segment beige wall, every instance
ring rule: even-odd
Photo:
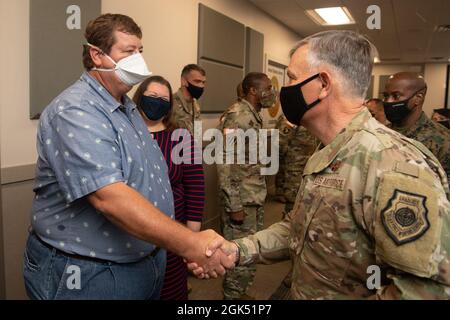
[[[447,73],[447,64],[426,64],[425,69],[424,76],[428,86],[427,94],[424,106],[424,110],[427,114],[431,116],[433,109],[442,108],[445,106],[446,79]]]
[[[36,161],[37,156],[35,147],[37,122],[29,120],[29,45],[28,41],[29,33],[29,19],[28,15],[29,7],[29,0],[19,0],[13,1],[5,0],[1,0],[0,20],[2,25],[0,29],[0,43],[9,48],[6,50],[1,50],[2,74],[7,76],[0,77],[0,101],[1,123],[0,127],[1,133],[1,161],[2,167],[8,167],[33,163]],[[14,30],[13,34],[10,33]]]

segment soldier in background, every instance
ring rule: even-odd
[[[286,202],[285,191],[286,169],[288,163],[286,159],[288,151],[288,146],[294,126],[286,120],[285,116],[283,114],[277,119],[276,127],[279,131],[279,170],[277,174],[275,179],[276,193],[276,200],[284,203]]]
[[[181,88],[174,94],[173,119],[174,123],[180,128],[187,129],[194,137],[194,122],[200,120],[201,110],[198,100],[203,95],[206,83],[206,73],[204,69],[195,64],[189,64],[183,68],[181,76]]]
[[[255,130],[257,135],[262,128],[263,122],[260,112],[262,108],[272,107],[276,99],[276,95],[272,88],[271,81],[264,73],[249,73],[242,82],[244,98],[230,107],[221,117],[219,128],[224,133],[224,140],[232,142],[235,149],[233,153],[234,164],[217,165],[219,182],[219,194],[224,210],[222,217],[222,224],[223,234],[226,239],[231,240],[250,235],[263,228],[264,206],[267,192],[266,187],[265,177],[261,175],[262,164],[249,164],[249,152],[258,152],[257,145],[245,142],[245,164],[236,164],[237,151],[236,134],[238,129],[246,130]],[[223,284],[224,299],[252,299],[246,293],[253,282],[256,270],[255,265],[236,267],[236,269],[225,276]]]
[[[432,116],[432,120],[444,126],[448,129],[450,130],[450,109],[440,108],[442,109],[435,109]]]
[[[386,84],[384,94],[384,107],[387,118],[392,124],[392,128],[409,138],[413,139],[422,143],[437,157],[444,169],[447,175],[447,179],[450,179],[450,131],[443,126],[429,119],[422,110],[427,91],[427,85],[424,79],[420,74],[411,72],[401,72],[390,77]]]
[[[285,160],[286,166],[284,185],[284,194],[286,201],[284,212],[286,214],[290,212],[293,208],[297,194],[301,184],[303,172],[307,162],[314,152],[319,144],[320,141],[313,136],[304,126],[297,126],[293,128],[290,137]]]
[[[368,99],[365,103],[365,105],[368,109],[372,116],[378,121],[384,125],[389,125],[389,123],[387,120],[384,110],[384,105],[382,99],[373,98],[372,99]]]

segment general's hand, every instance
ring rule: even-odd
[[[228,257],[227,261],[232,260],[233,264],[231,268],[233,268],[237,258],[238,247],[234,242],[230,242],[223,239],[222,240],[216,239],[209,244],[206,251],[204,255],[213,257],[217,255],[222,255],[222,259],[224,256]],[[208,275],[203,268],[199,265],[195,263],[191,262],[192,263],[188,263],[188,268],[193,274],[199,278],[208,278]]]
[[[219,275],[224,275],[227,269],[234,267],[235,256],[229,255],[215,248],[221,246],[225,240],[219,235],[212,230],[207,230],[195,234],[198,245],[194,246],[185,256],[185,260],[186,260],[200,268],[202,272],[195,273],[193,274],[200,278],[207,278],[211,277],[215,278]]]

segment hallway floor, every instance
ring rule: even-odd
[[[267,300],[276,290],[288,272],[290,267],[290,261],[285,261],[272,265],[258,265],[254,284],[252,286],[247,293],[248,295],[253,297],[257,300]],[[207,280],[199,280],[190,276],[189,281],[192,286],[192,291],[188,298],[191,300],[222,300],[222,278]],[[280,220],[282,216],[282,209],[284,204],[278,202],[270,201],[265,204],[265,228]]]

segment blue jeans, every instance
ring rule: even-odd
[[[24,256],[24,275],[26,291],[30,299],[37,300],[101,300],[106,299],[111,300],[115,299],[122,300],[155,300],[159,299],[165,273],[166,259],[166,250],[161,250],[153,257],[148,257],[136,263],[120,264],[109,262],[100,262],[83,260],[63,255],[55,249],[50,249],[40,242],[33,233],[29,235]]]

